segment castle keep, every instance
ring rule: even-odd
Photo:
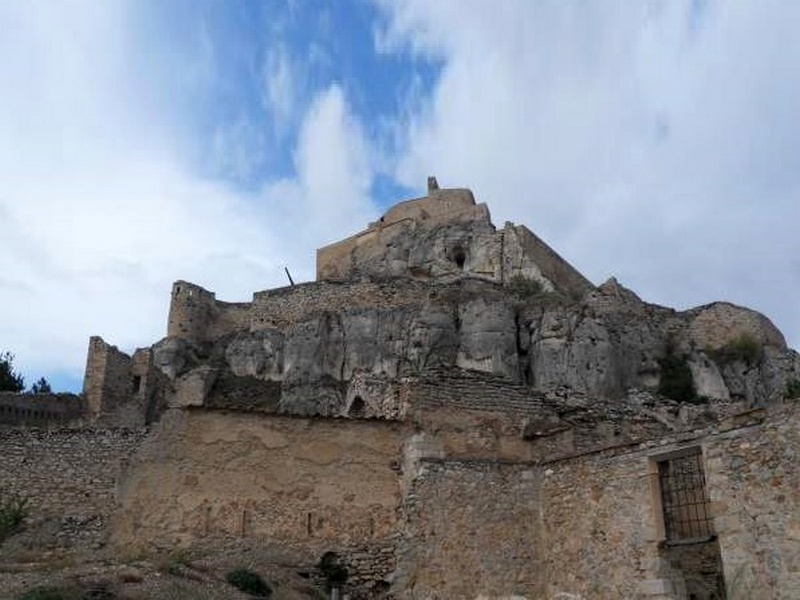
[[[100,523],[92,538],[74,545],[105,544],[114,555],[186,548],[213,552],[223,547],[269,547],[310,568],[327,552],[338,555],[351,573],[345,591],[354,597],[586,600],[774,599],[800,597],[800,480],[795,465],[800,446],[800,412],[791,398],[800,386],[800,359],[766,316],[723,302],[681,312],[646,303],[612,279],[596,287],[523,225],[493,226],[488,208],[465,189],[442,189],[431,179],[426,197],[398,203],[363,231],[317,251],[317,281],[254,293],[250,302],[223,303],[212,292],[182,280],[173,285],[166,338],[129,356],[95,336],[90,340],[81,418],[71,427],[11,428],[1,441],[0,476],[33,499],[40,518],[65,512]],[[71,456],[90,500],[73,503],[76,488],[58,470]],[[24,481],[12,476],[20,461],[33,454],[43,476]],[[81,471],[86,455],[104,456]]]

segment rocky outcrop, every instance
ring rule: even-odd
[[[613,278],[596,287],[525,227],[508,223],[501,229],[494,228],[486,204],[477,204],[469,189],[441,189],[432,184],[426,197],[398,203],[364,231],[317,251],[318,282],[254,293],[253,303],[219,303],[213,293],[182,280],[173,286],[169,336],[152,347],[152,364],[168,378],[172,405],[189,406],[212,402],[300,414],[394,416],[403,410],[396,396],[398,382],[443,368],[488,374],[542,393],[558,393],[604,400],[633,401],[642,394],[698,404],[713,402],[755,406],[781,401],[789,385],[800,386],[800,360],[770,320],[754,311],[721,301],[682,312],[644,302]]]
[[[179,405],[192,404],[188,397],[213,396],[217,374],[275,383],[270,392],[279,396],[279,411],[302,414],[347,414],[356,395],[369,405],[364,409],[377,416],[396,409],[397,402],[374,389],[390,389],[395,381],[444,367],[488,373],[542,392],[563,389],[591,398],[621,399],[642,390],[658,396],[664,372],[664,357],[671,352],[686,364],[695,388],[695,401],[738,401],[749,406],[781,401],[788,382],[800,375],[800,361],[794,351],[788,349],[774,326],[763,315],[729,304],[718,304],[682,312],[646,303],[612,279],[578,300],[553,292],[540,291],[527,297],[510,288],[479,280],[464,279],[451,283],[432,283],[416,301],[393,310],[382,305],[370,308],[362,304],[350,310],[320,311],[317,306],[310,314],[280,326],[252,331],[243,329],[204,346],[168,338],[156,345],[155,363],[175,381]],[[409,282],[398,278],[377,284],[383,299],[394,290],[403,297]],[[356,381],[363,388],[365,379],[383,382],[370,392],[356,392]],[[745,339],[744,350],[735,350]]]

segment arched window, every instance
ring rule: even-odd
[[[348,411],[348,415],[355,418],[359,418],[364,416],[366,407],[364,401],[360,396],[356,396],[352,402]]]

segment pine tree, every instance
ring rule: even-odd
[[[15,372],[13,364],[14,355],[7,351],[0,354],[0,391],[22,392],[24,389],[24,379],[22,375]]]

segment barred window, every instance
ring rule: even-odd
[[[658,462],[658,472],[661,494],[665,533],[667,542],[683,542],[706,539],[714,535],[713,525],[706,488],[701,452],[697,449],[689,453]]]

